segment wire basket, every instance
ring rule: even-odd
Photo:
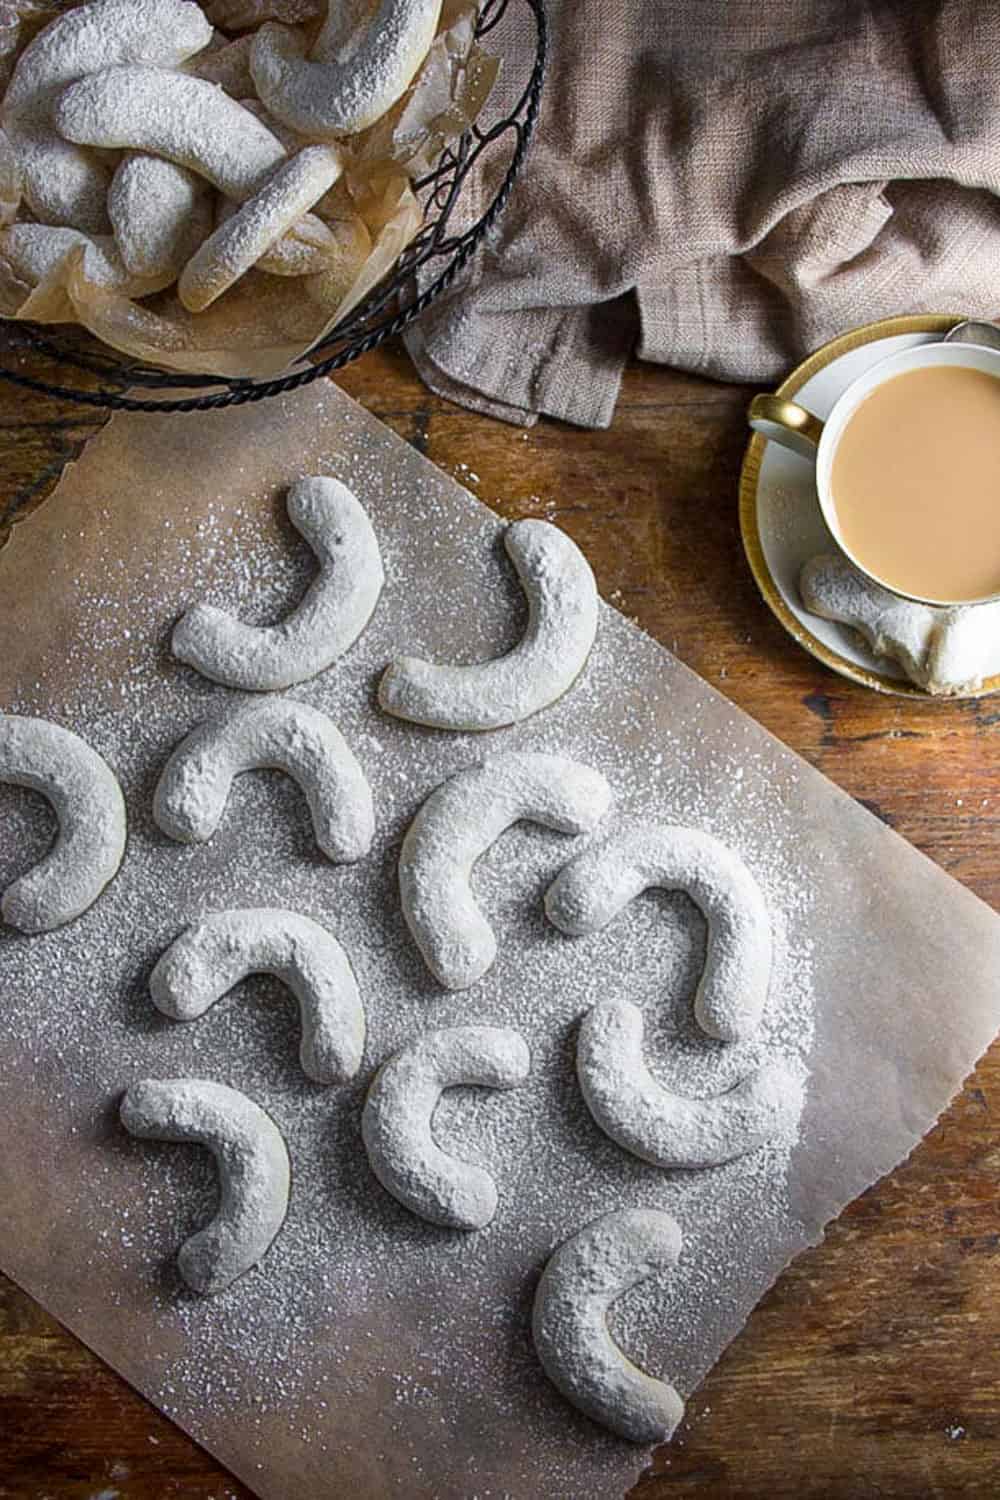
[[[536,44],[529,77],[511,113],[491,124],[476,123],[444,152],[434,171],[411,185],[424,209],[423,227],[385,279],[304,357],[312,362],[278,378],[256,381],[219,376],[170,373],[118,355],[77,327],[58,335],[28,323],[5,322],[2,359],[32,351],[57,364],[59,382],[33,377],[0,362],[0,380],[78,404],[113,410],[181,412],[213,409],[260,400],[297,389],[339,369],[403,331],[452,284],[501,215],[521,169],[537,120],[547,61],[546,0],[482,0],[476,27],[477,40],[493,32],[509,13],[523,5],[533,16]],[[450,228],[463,189],[485,153],[511,148],[510,160],[492,201],[477,222],[458,233]],[[163,391],[184,390],[185,396],[124,396],[122,390],[137,387]],[[111,383],[113,388],[68,384],[75,373]],[[418,273],[432,278],[418,291]]]

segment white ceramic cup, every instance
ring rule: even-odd
[[[753,430],[815,462],[817,495],[825,523],[839,548],[859,571],[892,594],[926,604],[949,607],[985,602],[1000,598],[999,594],[959,600],[906,595],[865,566],[844,542],[832,497],[831,480],[834,459],[841,436],[860,404],[884,382],[906,372],[945,364],[981,371],[1000,379],[1000,350],[955,342],[926,344],[886,356],[854,381],[841,393],[825,422],[792,401],[773,395],[759,395],[752,400],[748,419]],[[947,431],[941,431],[942,442],[947,442]]]

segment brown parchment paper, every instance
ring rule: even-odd
[[[497,557],[497,518],[332,385],[326,384],[276,401],[194,417],[116,416],[0,555],[0,704],[80,727],[115,760],[129,801],[131,854],[116,884],[126,890],[136,868],[157,860],[163,884],[137,895],[109,936],[100,903],[60,940],[0,935],[0,1193],[5,1209],[2,1268],[268,1500],[338,1497],[612,1497],[635,1479],[644,1454],[604,1436],[562,1402],[534,1365],[527,1322],[537,1273],[555,1243],[615,1200],[672,1204],[682,1221],[686,1248],[659,1327],[640,1333],[639,1354],[690,1392],[785,1264],[853,1197],[906,1156],[947,1103],[1000,1024],[1000,921],[988,908],[752,722],[611,608],[603,607],[597,650],[578,689],[534,722],[486,737],[437,735],[381,721],[371,699],[379,667],[399,649],[475,659],[508,647],[516,634],[515,592]],[[257,1097],[274,1082],[241,1031],[207,1032],[150,1023],[144,976],[166,937],[206,906],[237,904],[262,861],[237,805],[210,846],[182,852],[150,831],[148,801],[165,753],[188,727],[229,695],[171,664],[164,645],[172,620],[194,596],[234,601],[230,556],[251,534],[266,544],[247,553],[248,588],[267,585],[281,557],[299,556],[279,508],[284,486],[301,473],[326,471],[351,479],[371,514],[386,560],[389,585],[366,635],[324,682],[298,692],[329,707],[371,773],[381,830],[375,874],[314,866],[322,913],[335,923],[354,902],[372,931],[356,930],[352,955],[370,1011],[364,1078],[340,1100],[347,1135],[331,1137],[325,1232],[333,1245],[344,1205],[360,1215],[354,1279],[339,1275],[324,1315],[295,1325],[296,1368],[278,1370],[255,1353],[267,1307],[256,1288],[281,1275],[281,1236],[263,1267],[225,1296],[248,1299],[246,1346],[233,1339],[216,1385],[189,1373],[220,1358],[212,1327],[226,1310],[203,1302],[178,1323],[139,1249],[159,1232],[165,1258],[194,1226],[185,1148],[125,1149],[113,1116],[117,1095],[130,1077],[191,1071],[228,1080]],[[395,899],[394,862],[407,820],[433,784],[492,749],[554,745],[606,769],[631,811],[723,828],[780,889],[788,963],[807,966],[812,1003],[806,1105],[783,1189],[727,1195],[724,1175],[661,1173],[628,1160],[572,1112],[572,1019],[614,975],[594,944],[577,979],[559,942],[517,911],[538,906],[540,859],[549,878],[567,857],[548,834],[515,846],[534,874],[509,900],[488,883],[490,912],[501,908],[505,935],[495,972],[469,995],[441,997],[412,964]],[[555,1126],[549,1183],[501,1182],[502,1213],[482,1236],[437,1236],[391,1210],[350,1140],[367,1078],[393,1044],[394,1014],[417,990],[429,1024],[507,1016],[529,1025],[537,1070],[552,1069]],[[627,972],[628,992],[655,1006],[667,953],[653,938],[667,911],[653,908],[646,929],[652,969],[640,951]],[[92,975],[82,994],[61,988],[60,942],[83,943],[92,932]],[[52,942],[50,983],[18,980],[23,943]],[[307,1106],[289,1086],[273,1095],[284,1129]],[[25,853],[0,839],[0,885],[25,866]],[[306,1295],[327,1269],[320,1253],[296,1269]],[[281,904],[286,868],[275,855],[271,902]],[[302,831],[285,862],[303,864],[310,838]],[[134,1067],[122,1078],[122,1037],[134,1051]],[[390,746],[392,778],[375,752],[377,739]],[[151,1210],[144,1198],[163,1172],[166,1184]],[[478,1349],[498,1350],[495,1364],[476,1365]],[[429,1358],[442,1337],[454,1356]],[[0,821],[18,797],[0,796]]]

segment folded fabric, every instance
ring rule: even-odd
[[[539,129],[521,178],[492,241],[474,260],[471,271],[406,335],[410,351],[427,384],[439,392],[512,421],[529,422],[542,412],[587,426],[605,426],[612,417],[623,366],[633,348],[643,358],[716,377],[770,382],[817,344],[854,325],[891,314],[935,310],[990,317],[1000,303],[1000,8],[972,0],[550,0],[551,58]],[[534,32],[528,7],[511,0],[501,34],[511,59],[499,82],[498,107],[511,107],[523,85]],[[460,203],[471,223],[490,200],[506,164],[495,151]]]

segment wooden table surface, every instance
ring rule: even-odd
[[[603,594],[740,706],[994,906],[1000,902],[1000,700],[955,705],[886,700],[833,676],[790,642],[760,601],[742,555],[737,522],[736,489],[748,392],[637,364],[628,371],[613,428],[593,434],[546,422],[524,432],[450,406],[425,392],[399,348],[367,356],[341,376],[341,385],[416,447],[508,517],[542,516],[567,529],[590,557]],[[857,1500],[871,1496],[927,1500],[1000,1496],[1000,1138],[994,1139],[991,1110],[1000,1108],[1000,1049],[993,1048],[948,1114],[907,1163],[849,1207],[818,1249],[802,1256],[781,1278],[689,1405],[687,1422],[631,1493],[636,1500],[682,1497]],[[0,1277],[0,1498],[6,1500],[249,1500],[247,1492],[12,1284]],[[44,500],[64,463],[100,422],[85,411],[0,385],[0,526]]]

